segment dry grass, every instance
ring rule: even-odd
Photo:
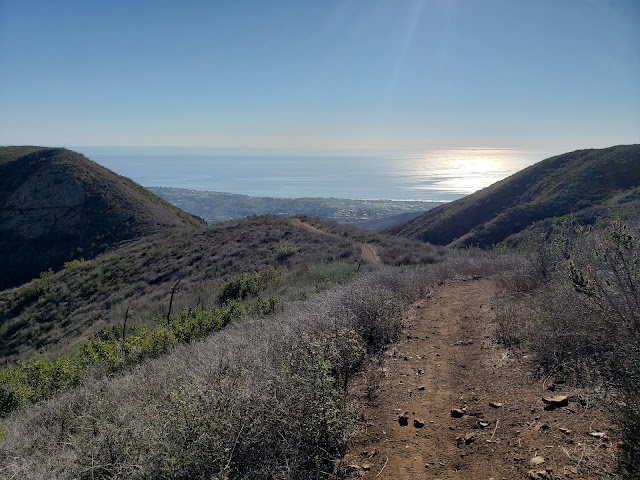
[[[340,458],[348,435],[351,416],[343,387],[352,371],[360,366],[367,350],[379,349],[381,338],[392,340],[387,325],[398,325],[403,303],[391,292],[365,282],[330,291],[304,303],[297,303],[278,317],[234,325],[202,342],[178,348],[166,357],[146,363],[119,378],[98,380],[41,405],[11,416],[4,424],[6,439],[2,447],[3,474],[31,478],[226,478],[235,475],[249,475],[254,478],[325,478],[332,470],[334,460]],[[383,299],[373,305],[367,301],[372,295]]]
[[[364,241],[375,243],[383,262],[391,265],[407,263],[424,264],[442,260],[446,251],[417,242],[380,235],[328,222],[316,221],[324,229],[341,228],[339,237],[316,233],[293,226],[289,220],[274,216],[254,216],[216,225],[195,233],[175,232],[169,235],[160,235],[130,242],[111,252],[56,273],[46,292],[31,299],[27,294],[33,284],[0,293],[0,365],[26,359],[39,352],[54,356],[67,351],[99,329],[122,321],[129,306],[132,321],[144,324],[153,323],[157,317],[166,317],[170,292],[174,284],[181,278],[180,288],[175,297],[175,309],[215,306],[219,286],[231,276],[263,270],[274,265],[291,279],[290,288],[275,293],[284,298],[301,298],[348,279],[356,272],[366,268],[356,243]]]
[[[4,439],[0,451],[3,475],[25,478],[240,478],[328,478],[333,474],[357,416],[348,394],[349,382],[355,372],[400,333],[405,308],[438,283],[452,278],[486,274],[511,267],[510,258],[491,254],[457,254],[442,262],[422,268],[385,268],[367,274],[355,282],[331,288],[306,301],[291,302],[279,316],[236,324],[199,342],[177,347],[171,354],[140,364],[134,370],[112,378],[100,378],[30,409],[16,412],[2,422]]]
[[[355,265],[360,252],[350,250],[348,240],[321,237],[293,227],[284,219],[276,217],[254,217],[218,225],[197,233],[178,232],[134,241],[96,259],[55,274],[50,290],[33,300],[26,295],[32,285],[0,293],[0,354],[4,362],[28,358],[37,352],[63,350],[103,327],[123,320],[126,309],[131,305],[131,319],[140,323],[152,321],[157,316],[165,316],[168,307],[169,293],[176,282],[182,279],[176,299],[176,309],[199,305],[206,308],[215,305],[219,286],[231,276],[265,269],[272,264],[291,273],[316,264],[327,264],[338,260]],[[297,252],[282,262],[278,258],[278,247],[284,240],[297,247]]]
[[[498,304],[498,340],[510,346],[520,346],[534,353],[542,374],[561,378],[590,393],[609,408],[618,419],[619,430],[627,445],[621,466],[622,478],[636,478],[640,468],[640,327],[640,234],[638,227],[612,223],[590,231],[568,224],[546,240],[546,247],[528,251],[529,260],[523,260],[517,271],[502,273],[501,278],[503,295]]]

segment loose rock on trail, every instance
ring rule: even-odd
[[[525,355],[516,356],[494,343],[496,293],[492,279],[483,278],[448,283],[438,287],[425,299],[417,303],[408,316],[405,338],[389,348],[378,373],[384,377],[372,399],[366,401],[362,430],[354,437],[345,461],[353,478],[470,480],[535,479],[602,479],[610,475],[615,466],[618,445],[606,435],[593,436],[592,432],[606,432],[611,429],[610,414],[599,408],[593,407],[559,378],[553,384],[553,392],[548,390],[549,382],[534,376],[532,360]]]

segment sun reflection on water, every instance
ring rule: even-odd
[[[460,149],[458,150],[436,150],[414,155],[406,155],[397,159],[396,170],[396,175],[405,179],[410,179],[406,188],[410,190],[435,191],[446,192],[453,194],[467,195],[490,185],[540,160],[540,153],[513,149]]]

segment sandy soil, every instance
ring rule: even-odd
[[[477,279],[450,283],[437,287],[428,297],[415,305],[408,317],[405,338],[388,350],[379,372],[380,385],[373,398],[366,400],[363,428],[355,437],[345,461],[354,477],[369,479],[497,479],[607,479],[615,464],[618,445],[610,427],[609,415],[600,408],[589,405],[588,397],[572,389],[559,378],[538,379],[531,373],[535,370],[530,358],[517,358],[493,343],[495,290],[491,279]],[[542,396],[568,395],[568,406],[546,411]],[[408,425],[400,425],[403,414]],[[370,383],[374,371],[367,374]]]

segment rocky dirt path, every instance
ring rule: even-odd
[[[490,278],[449,283],[436,288],[426,299],[417,303],[409,314],[405,338],[388,350],[381,368],[381,383],[375,397],[367,402],[364,412],[364,429],[356,435],[346,459],[353,476],[368,479],[467,479],[471,480],[534,479],[596,479],[607,478],[615,463],[617,445],[609,430],[610,420],[606,412],[589,404],[588,400],[570,390],[560,378],[543,381],[532,376],[528,358],[512,358],[508,351],[495,346],[493,341],[495,290]],[[542,398],[556,395],[569,395],[568,405],[546,411]]]
[[[367,243],[351,242],[360,249],[364,260],[369,263],[377,265],[381,265],[382,263],[375,249],[375,247]],[[291,218],[290,220],[292,224],[306,229],[310,231],[338,238],[339,236],[333,233],[321,229],[315,226],[305,222],[298,218]]]

